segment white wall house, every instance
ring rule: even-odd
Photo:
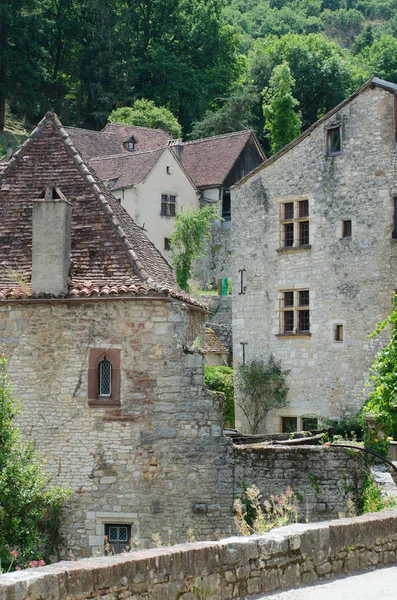
[[[169,239],[174,230],[175,214],[183,209],[197,209],[199,205],[199,192],[180,163],[174,151],[169,147],[143,152],[124,153],[112,156],[95,158],[91,159],[90,165],[139,226],[143,228],[150,239],[167,259],[170,255]]]

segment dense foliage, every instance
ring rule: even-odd
[[[287,403],[288,388],[286,382],[286,377],[289,371],[282,370],[281,365],[281,361],[277,361],[272,354],[266,363],[260,359],[256,359],[245,365],[240,365],[237,370],[236,377],[236,386],[240,393],[239,406],[246,420],[251,434],[257,434],[264,430],[267,416],[270,410],[285,407]]]
[[[0,130],[6,101],[14,111],[34,122],[48,109],[55,109],[65,123],[98,128],[105,124],[110,113],[120,107],[132,106],[137,99],[149,100],[171,111],[182,127],[185,136],[193,130],[193,137],[213,135],[247,127],[253,127],[270,152],[270,146],[264,136],[264,120],[261,94],[269,85],[275,67],[287,61],[295,83],[290,93],[299,103],[303,129],[342,100],[373,74],[397,83],[397,0],[114,0],[110,3],[103,0],[3,0],[0,4]]]
[[[233,368],[226,366],[207,366],[205,369],[205,374],[204,379],[205,383],[205,387],[211,390],[224,393],[225,397],[223,408],[223,417],[224,427],[229,427],[234,428],[235,422],[234,399],[234,379]]]
[[[192,275],[192,267],[193,261],[203,256],[205,241],[210,235],[211,223],[218,215],[216,208],[212,206],[208,206],[202,209],[181,211],[176,214],[175,221],[174,231],[170,238],[171,248],[171,256],[175,270],[177,283],[184,291],[189,291],[189,280]]]
[[[182,130],[180,125],[175,117],[165,106],[157,107],[153,101],[141,99],[135,101],[132,107],[123,107],[113,110],[107,121],[112,122],[164,130],[175,138],[180,138],[182,134]]]
[[[18,409],[12,399],[10,382],[6,372],[6,358],[1,354],[0,359],[0,564],[0,570],[8,570],[10,565],[24,567],[32,561],[42,560],[47,561],[50,555],[56,554],[59,543],[60,507],[65,494],[61,489],[49,486],[49,478],[45,471],[43,462],[31,442],[23,443],[20,439],[18,430],[14,422]]]

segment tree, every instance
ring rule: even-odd
[[[194,123],[189,139],[196,139],[229,133],[246,129],[253,129],[255,118],[253,111],[254,107],[259,101],[259,96],[255,92],[245,89],[241,89],[233,94],[225,100],[224,104],[218,111],[207,111],[203,119]]]
[[[180,138],[182,134],[182,128],[175,117],[170,110],[163,106],[157,107],[153,101],[143,99],[135,101],[132,107],[124,107],[116,109],[111,113],[108,119],[109,122],[121,123],[158,129],[162,129],[170,134],[175,138]]]
[[[67,494],[59,488],[49,487],[49,478],[44,469],[44,463],[34,448],[32,440],[25,444],[20,439],[19,432],[14,422],[18,409],[12,399],[10,382],[6,370],[6,359],[3,353],[0,357],[0,554],[1,568],[7,570],[9,566],[16,562],[10,552],[18,553],[18,564],[23,568],[32,560],[42,559],[46,561],[51,554],[56,554],[60,541],[59,531],[61,502]]]
[[[269,133],[271,141],[271,152],[275,153],[299,135],[301,128],[301,120],[300,115],[294,109],[299,103],[292,95],[291,91],[295,83],[292,77],[288,63],[284,62],[282,64],[275,67],[270,81],[270,85],[269,89],[265,91],[264,96],[265,100],[263,105],[264,115],[266,119],[265,128]]]
[[[250,433],[254,434],[259,433],[260,428],[264,428],[267,416],[270,410],[277,408],[281,408],[287,405],[287,400],[288,388],[286,384],[286,375],[290,372],[281,370],[281,361],[277,361],[271,354],[266,364],[262,359],[256,359],[246,365],[239,366],[237,370],[236,386],[240,393],[239,406],[243,413],[250,429]]]
[[[170,238],[171,248],[171,254],[176,273],[176,280],[180,287],[185,291],[189,291],[189,286],[188,282],[191,277],[192,263],[203,255],[203,251],[204,241],[210,236],[211,224],[214,219],[219,217],[216,207],[210,206],[201,209],[182,211],[176,214],[174,231]]]

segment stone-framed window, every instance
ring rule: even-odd
[[[344,333],[343,330],[343,324],[335,324],[334,327],[334,342],[343,342]]]
[[[108,545],[110,550],[110,551],[115,554],[121,553],[130,547],[131,535],[131,524],[108,523],[104,523],[105,531],[105,550]]]
[[[308,416],[281,416],[281,433],[291,433],[299,431],[312,431],[318,429],[318,420],[316,417]]]
[[[278,293],[279,305],[279,335],[283,336],[300,335],[310,335],[310,297],[309,290],[305,289],[297,290],[283,290]]]
[[[161,208],[160,215],[168,217],[175,217],[176,211],[176,199],[177,199],[176,195],[168,194],[161,194]]]
[[[120,349],[91,348],[89,352],[88,391],[88,401],[91,406],[116,405],[120,405]]]
[[[301,199],[282,201],[280,204],[280,219],[281,229],[280,234],[281,248],[285,249],[304,248],[310,248],[310,236],[309,213],[309,200],[306,198]]]
[[[341,128],[340,124],[335,126],[331,126],[327,128],[326,133],[327,155],[330,156],[341,154],[342,150],[342,137]]]
[[[352,221],[350,220],[343,220],[342,223],[342,238],[351,238],[352,236]]]

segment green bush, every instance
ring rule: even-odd
[[[45,465],[35,449],[32,442],[25,443],[21,441],[19,431],[13,421],[19,409],[13,401],[11,394],[11,385],[6,370],[6,359],[3,353],[0,357],[0,571],[26,567],[34,560],[48,561],[50,555],[56,554],[61,542],[59,531],[61,504],[67,493],[59,488],[49,486],[49,477],[45,471]]]
[[[223,366],[207,366],[205,369],[205,387],[211,390],[225,393],[225,399],[223,413],[224,427],[234,427],[235,422],[234,399],[234,381],[233,370],[231,367]]]

